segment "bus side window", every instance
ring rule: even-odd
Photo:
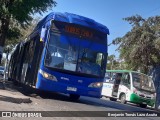
[[[130,88],[130,75],[128,73],[124,73],[122,77],[122,79],[121,84],[126,86]]]

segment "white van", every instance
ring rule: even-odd
[[[0,80],[3,79],[4,73],[4,67],[2,66],[0,66]]]
[[[151,77],[148,76],[144,74],[138,72],[126,70],[107,70],[106,73],[106,77],[110,79],[106,81],[104,81],[102,89],[102,96],[104,96],[110,98],[111,101],[115,101],[118,99],[119,99],[121,103],[131,102],[134,103],[139,104],[140,106],[145,108],[148,105],[152,107],[154,106],[156,98],[156,94],[154,84],[151,78]]]

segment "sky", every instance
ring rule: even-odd
[[[44,16],[50,13],[51,11],[56,12],[67,12],[76,14],[80,15],[93,19],[98,22],[108,27],[109,31],[110,31],[110,35],[108,35],[108,43],[109,43],[113,42],[111,41],[118,37],[123,37],[127,32],[131,30],[131,26],[128,22],[123,20],[123,18],[132,16],[138,14],[136,15],[140,15],[144,18],[147,18],[151,16],[160,15],[160,0],[54,0],[57,2],[57,6],[42,15]],[[112,45],[110,47],[109,45],[108,51],[109,55],[113,54],[117,57],[119,56],[119,52],[118,51],[114,51],[116,50],[118,46]]]

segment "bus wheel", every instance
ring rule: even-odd
[[[117,101],[117,99],[115,98],[110,97],[110,101]]]
[[[78,100],[80,97],[80,95],[72,94],[70,94],[70,99],[74,101]]]
[[[140,107],[145,108],[147,107],[147,104],[140,104]]]
[[[126,95],[125,94],[121,94],[119,100],[120,98],[120,102],[124,104],[126,104]]]

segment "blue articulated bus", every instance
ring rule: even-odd
[[[12,53],[9,65],[9,78],[15,82],[19,82],[33,87],[37,89],[48,91],[52,91],[69,94],[72,99],[78,99],[80,96],[101,97],[102,84],[104,79],[106,69],[107,57],[107,36],[109,33],[109,29],[105,26],[91,19],[81,16],[69,13],[52,12],[39,22],[31,34],[27,37],[25,41],[18,44],[15,49]]]

